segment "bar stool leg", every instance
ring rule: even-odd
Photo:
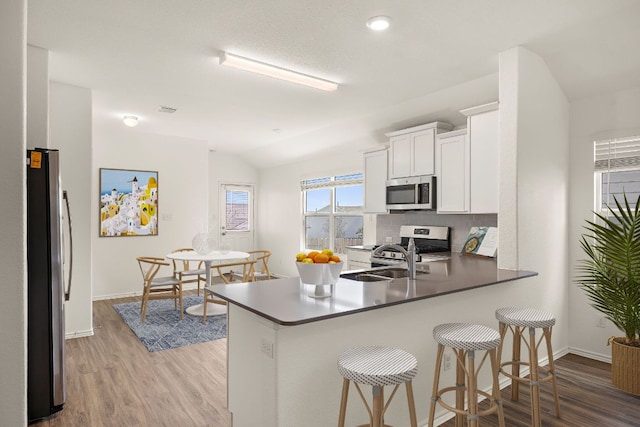
[[[339,416],[338,427],[344,427],[345,423],[346,410],[350,381],[344,377],[343,381],[343,385],[341,399]]]
[[[512,358],[512,376],[520,377],[521,348],[521,344],[522,334],[521,328],[516,326],[514,329],[513,339]],[[512,389],[512,395],[511,399],[514,401],[519,401],[519,388],[520,382],[516,380],[512,379],[511,383]]]
[[[547,349],[549,364],[549,375],[552,375],[551,379],[554,397],[555,403],[556,416],[560,419],[560,413],[559,398],[557,386],[555,368],[554,364],[554,360],[552,348],[551,341],[552,328],[543,328],[543,333],[545,338]]]
[[[454,349],[456,356],[456,408],[464,411],[465,397],[466,372],[463,370],[466,363],[464,350],[458,350]],[[465,416],[462,414],[455,414],[455,427],[464,427]]]
[[[532,427],[541,427],[540,412],[540,398],[539,391],[540,387],[539,383],[538,362],[537,350],[535,334],[535,327],[529,327],[529,355],[530,377],[531,412],[532,418]]]
[[[499,384],[499,378],[498,374],[500,365],[495,349],[489,351],[489,356],[491,364],[492,374],[492,382],[493,380],[492,393],[493,397],[497,405],[497,409],[499,422],[499,427],[505,427],[504,413]]]
[[[507,328],[506,324],[503,322],[499,322],[499,328],[500,342],[498,346],[497,353],[497,365],[500,370],[501,366],[502,360],[502,354],[504,341],[505,335],[506,337]]]
[[[408,381],[404,384],[406,385],[406,390],[409,409],[410,421],[410,427],[417,427],[417,423],[416,412],[414,397],[412,386],[412,381]]]
[[[438,348],[436,360],[435,365],[434,380],[431,400],[428,426],[433,427],[434,423],[434,419],[436,406],[436,403],[439,398],[438,394],[440,374],[443,356],[445,348],[442,344],[438,344]]]
[[[372,422],[372,427],[383,427],[382,419],[383,413],[384,400],[383,393],[383,388],[380,386],[372,386],[373,395]]]
[[[468,411],[469,413],[468,418],[468,427],[478,427],[478,412],[477,381],[475,367],[475,351],[471,350],[467,352],[468,370],[468,384],[467,391]]]

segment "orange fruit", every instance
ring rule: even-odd
[[[321,253],[317,251],[312,251],[307,254],[307,257],[315,260],[315,257],[319,254]]]
[[[315,256],[314,261],[316,263],[327,263],[329,260],[329,256],[325,255],[327,254],[320,253]]]
[[[337,262],[335,263],[340,262],[341,262],[341,261],[340,257],[336,255],[331,255],[329,259],[332,261]]]

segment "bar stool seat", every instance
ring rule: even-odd
[[[552,314],[535,308],[505,307],[496,310],[495,317],[499,322],[500,336],[503,341],[508,329],[513,333],[512,359],[502,362],[502,342],[498,351],[498,356],[500,372],[512,380],[512,400],[517,401],[519,397],[519,384],[523,383],[530,386],[531,414],[531,427],[541,427],[539,386],[541,382],[551,381],[553,390],[555,404],[556,416],[560,418],[560,411],[551,340],[551,331],[557,320]],[[538,367],[538,350],[543,338],[546,343],[549,366],[545,367]],[[522,341],[528,349],[529,362],[524,362],[520,359]],[[521,376],[520,369],[522,365],[529,366],[529,377]],[[536,332],[538,328],[543,330],[540,340],[536,341]],[[523,332],[525,328],[529,329],[529,338],[528,342]],[[547,372],[544,376],[540,377],[539,371]],[[511,366],[511,373],[506,370],[507,366]]]
[[[370,427],[384,427],[384,413],[398,388],[401,384],[405,383],[409,410],[410,421],[412,427],[417,427],[415,408],[412,386],[412,380],[417,373],[417,359],[408,352],[396,348],[379,346],[364,346],[349,349],[343,352],[338,359],[338,370],[344,379],[340,409],[339,427],[344,427],[348,394],[350,382],[354,383],[367,409],[370,419]],[[369,385],[373,387],[373,404],[371,409],[360,388],[359,384]],[[396,385],[386,403],[384,403],[383,386]]]
[[[504,417],[498,379],[498,365],[496,351],[501,342],[499,333],[493,329],[485,326],[465,323],[448,323],[436,326],[433,330],[433,337],[438,343],[438,347],[433,388],[429,418],[429,427],[434,426],[436,403],[448,410],[456,414],[456,426],[462,426],[465,417],[469,427],[478,427],[479,417],[498,412],[499,426],[504,427]],[[456,356],[456,385],[439,389],[439,383],[443,360],[446,347],[452,348]],[[492,390],[491,394],[478,389],[477,380],[479,372],[487,357],[490,361],[492,373]],[[443,401],[442,396],[449,392],[456,392],[456,403],[454,407]],[[480,395],[486,397],[490,403],[488,409],[478,411],[478,399]],[[475,357],[475,351],[485,351],[485,355],[476,368]],[[465,391],[467,398],[467,409],[465,409]]]

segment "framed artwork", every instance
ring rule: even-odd
[[[99,189],[100,199],[99,222],[100,226],[99,235],[103,237],[146,236],[158,234],[158,171],[150,171],[114,169],[100,168],[100,180]]]

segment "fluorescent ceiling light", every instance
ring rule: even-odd
[[[125,115],[123,119],[124,124],[127,126],[131,127],[135,127],[138,123],[138,117],[130,115]]]
[[[376,16],[367,20],[366,24],[371,30],[378,31],[384,31],[389,27],[390,23],[390,18],[386,16]]]
[[[286,69],[231,54],[223,52],[220,57],[220,64],[283,80],[304,85],[326,91],[335,91],[338,87],[337,83],[318,78]]]

